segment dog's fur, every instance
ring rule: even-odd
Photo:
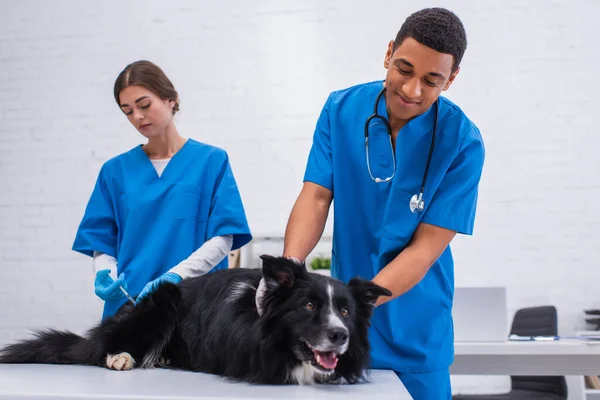
[[[216,374],[248,382],[273,384],[327,382],[355,382],[363,377],[369,362],[368,328],[374,303],[379,296],[391,294],[388,290],[360,278],[353,279],[347,285],[336,279],[308,272],[305,266],[286,258],[262,255],[262,269],[229,269],[185,280],[178,285],[164,284],[134,307],[130,304],[123,306],[116,315],[90,329],[84,338],[73,333],[53,330],[37,331],[36,337],[11,344],[0,351],[0,363],[36,363],[96,365],[119,370],[137,367],[148,368],[165,365],[180,369]]]

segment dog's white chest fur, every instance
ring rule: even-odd
[[[318,380],[325,380],[330,374],[325,374],[317,369],[311,365],[307,363],[302,363],[301,365],[295,368],[291,371],[289,375],[289,379],[291,383],[296,383],[300,385],[307,385],[314,384]]]

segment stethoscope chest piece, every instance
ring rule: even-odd
[[[410,208],[411,212],[415,213],[423,211],[425,207],[425,203],[423,199],[422,198],[422,193],[418,194],[420,195],[414,194],[411,199],[410,202]]]

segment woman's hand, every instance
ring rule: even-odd
[[[137,304],[145,297],[157,289],[159,285],[166,282],[176,284],[181,282],[182,278],[177,274],[173,272],[167,272],[154,280],[147,283],[138,296],[137,295],[136,304]]]

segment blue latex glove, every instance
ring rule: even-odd
[[[154,280],[147,283],[135,300],[137,305],[141,300],[143,298],[151,293],[161,284],[167,282],[171,283],[176,284],[182,281],[181,276],[173,272],[167,272]]]
[[[125,296],[118,286],[122,286],[127,291],[127,285],[124,279],[124,274],[122,273],[116,281],[110,275],[110,269],[104,269],[97,272],[94,284],[95,294],[104,301],[117,299]]]

